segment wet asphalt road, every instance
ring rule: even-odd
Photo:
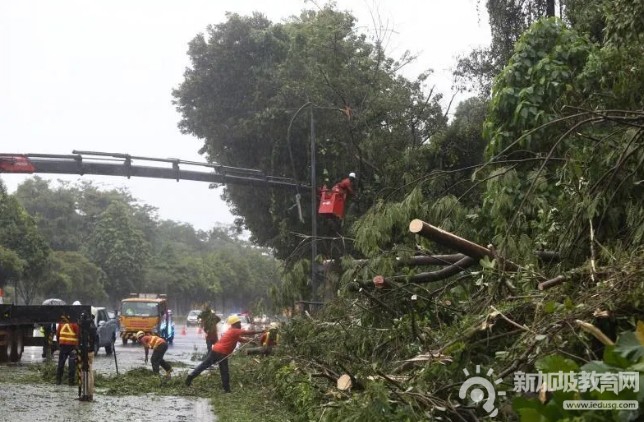
[[[26,371],[29,365],[42,362],[42,349],[37,347],[26,347],[20,364],[0,365],[0,422],[11,421],[90,421],[133,422],[153,420],[157,422],[189,421],[194,422],[211,422],[217,420],[207,399],[170,396],[126,396],[112,397],[100,394],[100,385],[96,386],[97,390],[93,402],[78,402],[77,388],[60,388],[68,386],[11,384],[11,374],[15,371]],[[171,364],[181,362],[189,366],[175,366],[173,376],[184,377],[190,369],[198,364],[206,350],[205,340],[197,327],[190,327],[183,333],[184,326],[177,325],[175,338],[165,355],[165,359]],[[150,363],[144,364],[144,349],[140,345],[129,342],[124,346],[118,339],[115,350],[120,374],[138,367],[151,368]],[[116,367],[113,355],[107,356],[102,348],[95,358],[94,367],[97,373],[108,375],[116,375]],[[152,400],[155,406],[149,406]],[[57,352],[53,360],[57,360]]]
[[[177,325],[173,343],[169,346],[164,358],[169,362],[181,362],[188,364],[191,368],[197,365],[201,359],[191,360],[195,357],[200,357],[206,353],[206,345],[204,337],[197,327],[185,327],[185,335],[183,325]],[[119,372],[124,372],[137,367],[147,367],[151,369],[150,362],[146,366],[144,362],[145,353],[143,347],[137,343],[133,344],[130,340],[126,345],[122,344],[121,340],[117,339],[115,351]],[[105,349],[101,348],[95,357],[94,364],[94,369],[99,373],[107,375],[116,374],[116,366],[113,355],[106,355]],[[36,347],[26,347],[22,359],[22,363],[42,362],[41,349]],[[189,368],[182,367],[175,369],[178,377],[185,374]],[[58,359],[56,354],[53,359]]]

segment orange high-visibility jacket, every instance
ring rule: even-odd
[[[79,342],[79,338],[80,330],[78,324],[74,323],[65,322],[58,325],[57,334],[58,341],[60,345],[69,345],[78,346]]]
[[[146,335],[141,338],[141,342],[145,348],[153,349],[153,350],[157,347],[162,344],[164,344],[167,342],[162,338],[157,336],[151,335]]]

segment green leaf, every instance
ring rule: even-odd
[[[485,269],[489,269],[491,270],[495,268],[495,264],[496,262],[493,258],[493,260],[488,259],[490,258],[486,256],[480,260],[480,265]]]
[[[559,372],[559,371],[568,372],[574,372],[579,370],[579,366],[572,360],[559,355],[551,355],[540,359],[535,363],[535,367],[539,370],[546,373]]]
[[[644,357],[644,346],[640,342],[638,338],[634,332],[628,332],[623,334],[619,337],[615,346],[615,352],[619,354],[625,358],[637,361],[642,357]]]
[[[594,371],[599,373],[610,372],[615,370],[616,368],[611,367],[605,364],[604,362],[600,361],[591,361],[581,367],[581,370],[587,372],[592,372]]]
[[[630,361],[615,351],[615,346],[609,345],[604,348],[603,361],[607,364],[615,367],[622,368],[627,368],[632,363]]]
[[[544,312],[548,314],[554,313],[559,305],[559,304],[553,301],[549,301],[544,304]]]

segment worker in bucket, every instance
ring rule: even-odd
[[[353,185],[355,181],[356,176],[354,172],[350,172],[348,177],[343,179],[337,183],[333,186],[332,191],[334,191],[342,193],[345,199],[349,196],[354,194]]]
[[[143,331],[138,331],[136,335],[137,340],[144,346],[145,352],[145,362],[147,365],[148,359],[149,349],[153,350],[151,358],[151,362],[153,373],[158,374],[160,365],[165,371],[165,378],[168,379],[171,377],[172,368],[168,362],[164,360],[164,354],[166,353],[168,346],[167,342],[163,338],[150,334],[146,335]]]
[[[257,331],[243,330],[241,327],[241,320],[238,315],[232,315],[227,318],[227,323],[231,326],[212,347],[206,357],[187,377],[185,381],[186,386],[190,386],[194,378],[213,364],[218,364],[221,377],[223,390],[227,393],[231,393],[229,375],[228,358],[234,351],[239,341],[245,343],[252,340],[244,336],[253,336],[264,331]]]
[[[69,318],[66,316],[62,316],[56,332],[59,346],[59,356],[56,375],[56,384],[61,385],[64,371],[65,362],[69,359],[68,366],[69,373],[68,380],[69,385],[74,385],[76,377],[76,351],[79,345],[80,331],[78,324],[70,322]]]

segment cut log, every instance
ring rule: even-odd
[[[347,374],[342,374],[337,380],[337,387],[339,390],[344,391],[349,390],[352,386],[352,382],[351,377]]]
[[[564,275],[560,275],[552,279],[545,281],[542,282],[538,284],[538,289],[540,290],[544,290],[558,285],[563,283],[563,282],[567,280],[567,279]]]
[[[477,260],[487,257],[498,260],[502,268],[509,271],[517,271],[520,267],[510,261],[496,255],[489,249],[468,240],[455,235],[418,219],[415,219],[410,222],[409,227],[410,232],[421,235],[442,245],[464,254]]]

